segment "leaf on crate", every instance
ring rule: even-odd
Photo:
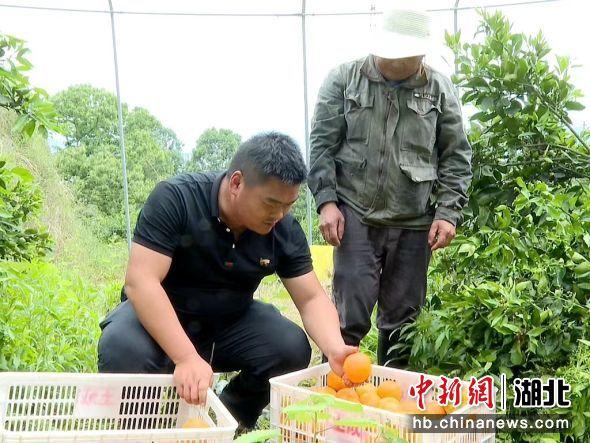
[[[253,443],[264,442],[268,440],[277,438],[280,436],[280,432],[277,428],[273,430],[262,430],[252,431],[242,435],[233,441],[236,443]]]

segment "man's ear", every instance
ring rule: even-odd
[[[241,171],[238,170],[233,173],[232,174],[229,179],[229,187],[230,195],[234,196],[235,197],[238,193],[241,188],[243,188],[244,184],[244,177]]]

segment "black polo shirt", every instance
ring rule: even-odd
[[[276,224],[269,234],[263,236],[247,229],[235,242],[233,232],[219,219],[218,193],[225,173],[186,173],[159,183],[149,196],[139,215],[135,229],[133,241],[172,258],[171,267],[162,284],[174,307],[179,313],[195,315],[201,317],[233,315],[239,313],[251,303],[253,294],[263,277],[275,273],[282,278],[291,278],[303,275],[312,270],[311,254],[303,230],[295,218],[289,214]]]

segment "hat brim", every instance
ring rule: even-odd
[[[427,55],[431,53],[433,48],[433,43],[431,38],[420,38],[396,33],[381,31],[376,31],[372,33],[369,53],[382,58],[391,59],[396,59],[416,56]]]

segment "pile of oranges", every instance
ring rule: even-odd
[[[415,398],[411,398],[406,395],[408,386],[404,386],[396,380],[383,380],[376,386],[369,381],[371,374],[371,362],[368,356],[359,352],[348,356],[343,365],[343,379],[332,371],[328,374],[326,386],[310,388],[316,392],[335,396],[341,399],[397,413],[412,414],[432,414],[445,415],[457,409],[448,405],[448,411],[431,396],[425,399],[425,410],[419,409]]]

